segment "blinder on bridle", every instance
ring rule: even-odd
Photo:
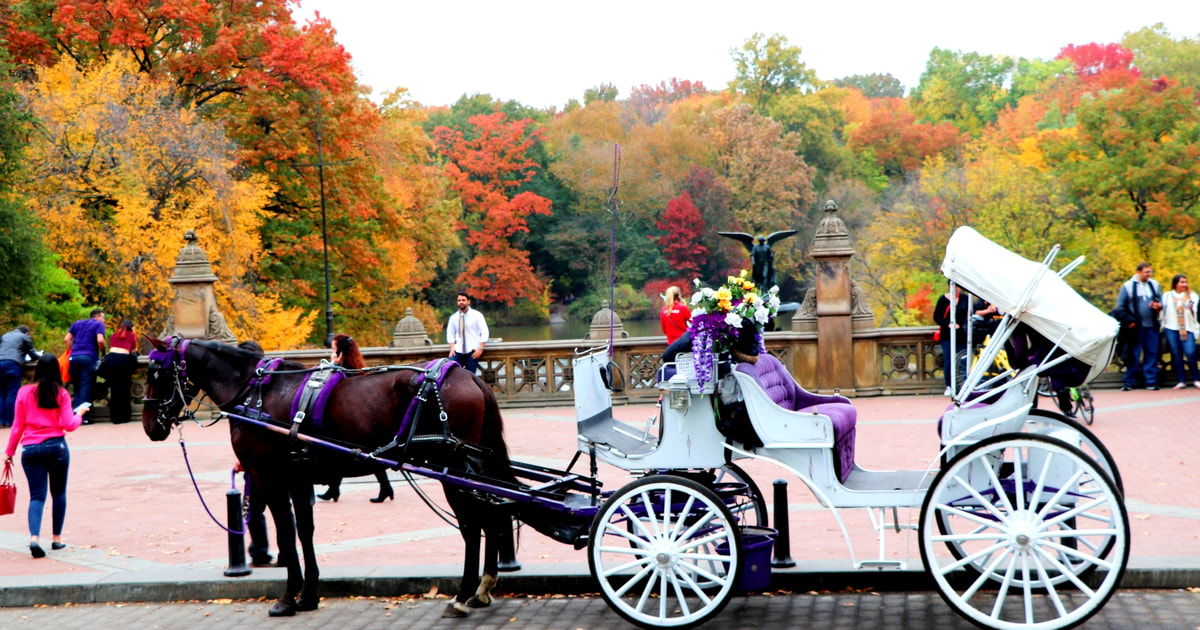
[[[154,350],[149,353],[148,380],[147,396],[143,397],[143,404],[155,411],[155,422],[161,428],[168,431],[194,415],[188,407],[191,400],[196,395],[197,387],[187,379],[185,354],[189,340],[176,335],[171,337],[165,350]],[[170,396],[164,400],[158,397],[152,398],[149,395],[152,389],[156,396],[161,396],[162,389],[170,389]],[[169,383],[159,383],[164,379],[169,379]]]

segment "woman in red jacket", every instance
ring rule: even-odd
[[[679,338],[688,328],[688,324],[691,318],[691,313],[689,308],[682,299],[680,289],[676,286],[670,286],[664,294],[664,306],[660,312],[660,323],[669,345]]]
[[[66,509],[66,487],[70,456],[64,433],[76,430],[83,423],[79,412],[85,412],[91,403],[82,403],[78,409],[72,411],[70,395],[63,386],[57,357],[45,352],[39,359],[35,370],[34,383],[22,387],[18,393],[15,408],[14,422],[6,450],[6,463],[11,463],[18,444],[23,444],[21,461],[30,490],[30,504],[28,514],[28,523],[31,535],[30,552],[34,558],[45,557],[45,550],[38,544],[47,491],[52,495],[53,549],[57,550],[66,546],[61,539]]]

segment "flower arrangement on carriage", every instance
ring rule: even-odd
[[[762,329],[777,314],[780,303],[778,286],[771,287],[764,296],[749,278],[749,271],[743,270],[736,276],[728,276],[727,281],[717,289],[702,286],[699,278],[694,281],[697,290],[691,298],[692,318],[689,325],[697,379],[702,386],[712,380],[718,354],[736,349],[739,345],[763,351]]]

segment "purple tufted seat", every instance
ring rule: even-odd
[[[735,369],[753,378],[762,388],[770,399],[782,408],[795,412],[820,414],[829,417],[833,425],[834,439],[834,457],[836,472],[840,481],[844,482],[853,469],[856,431],[856,410],[847,398],[840,396],[829,396],[810,393],[799,386],[779,360],[770,354],[762,354],[755,364],[739,363]]]

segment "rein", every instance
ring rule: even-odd
[[[245,526],[244,521],[241,530],[233,530],[224,525],[220,521],[212,512],[204,498],[200,490],[188,456],[182,430],[182,425],[178,425],[179,441],[188,473],[198,497],[209,518],[219,527],[229,534],[238,535],[245,535]]]

